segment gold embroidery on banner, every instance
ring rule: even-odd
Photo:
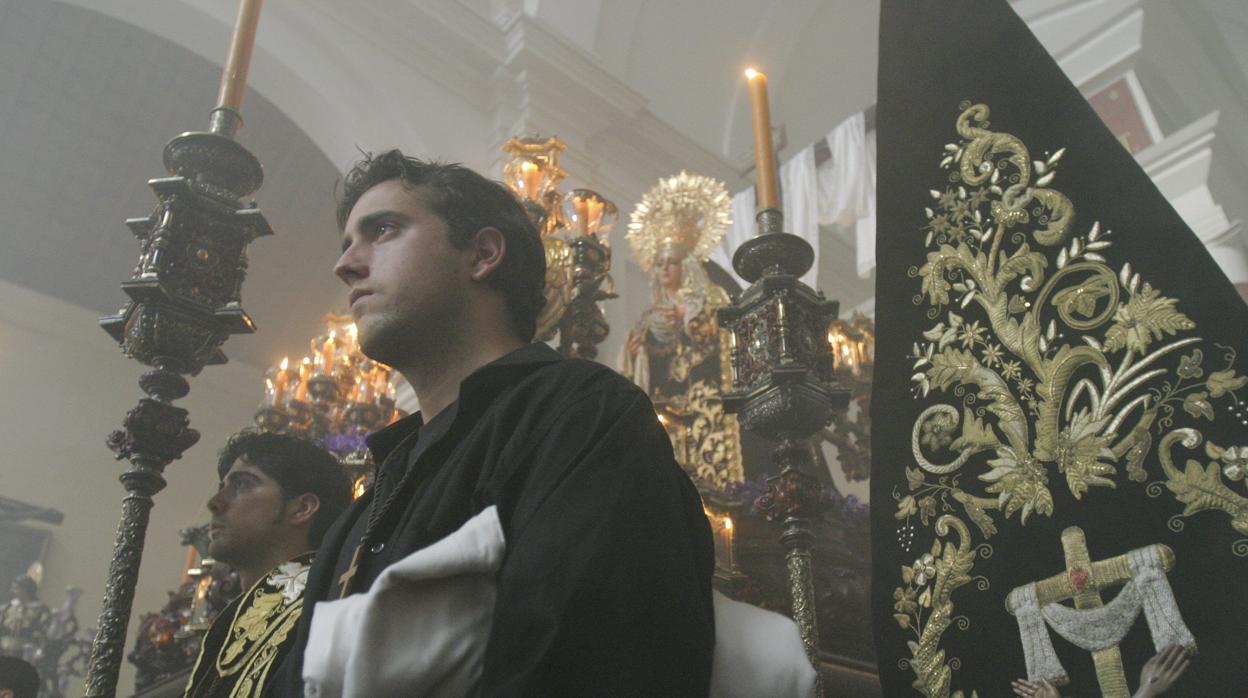
[[[1181,532],[1184,518],[1212,508],[1227,513],[1235,530],[1248,536],[1248,499],[1230,488],[1222,479],[1248,486],[1248,445],[1206,445],[1207,467],[1190,459],[1183,471],[1172,463],[1174,445],[1195,449],[1203,438],[1195,428],[1173,428],[1176,417],[1214,420],[1216,399],[1248,425],[1248,406],[1236,394],[1248,381],[1234,371],[1235,352],[1223,346],[1225,364],[1207,375],[1194,322],[1179,310],[1179,299],[1168,297],[1124,263],[1115,271],[1107,258],[1111,233],[1096,222],[1076,232],[1074,207],[1066,196],[1052,187],[1065,149],[1034,158],[1018,137],[989,130],[989,106],[964,102],[955,126],[960,140],[945,145],[940,164],[947,181],[931,194],[923,229],[926,262],[908,270],[920,283],[912,302],[926,308],[930,325],[912,346],[914,397],[935,402],[924,409],[913,425],[911,443],[914,465],[906,469],[907,493],[894,491],[900,543],[907,552],[916,537],[913,519],[934,530],[932,550],[902,570],[902,585],[894,591],[897,624],[917,634],[903,667],[915,671],[915,688],[930,698],[947,698],[958,659],[946,660],[938,644],[953,615],[952,591],[967,582],[975,557],[966,520],[987,540],[1016,515],[1018,524],[1054,513],[1053,487],[1065,486],[1077,501],[1093,488],[1117,488],[1123,472],[1131,483],[1149,480],[1144,459],[1158,442],[1165,481],[1149,483],[1146,493],[1158,497],[1167,489],[1187,508],[1170,520],[1170,529]],[[940,540],[952,527],[969,554],[942,563],[954,545]],[[1231,546],[1235,555],[1248,556],[1248,537]],[[989,581],[977,576],[982,591]]]

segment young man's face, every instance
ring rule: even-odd
[[[471,247],[459,251],[449,242],[445,222],[427,206],[425,190],[408,186],[400,180],[389,180],[370,188],[359,199],[349,215],[343,233],[343,252],[333,270],[350,287],[348,302],[357,327],[360,346],[369,358],[401,367],[412,358],[413,348],[438,338],[461,314],[473,256]]]
[[[219,491],[208,501],[207,506],[212,515],[209,532],[209,552],[212,558],[238,567],[251,559],[260,558],[274,539],[274,534],[283,523],[286,508],[281,488],[278,483],[258,468],[248,463],[245,458],[239,458],[227,472],[221,483]]]

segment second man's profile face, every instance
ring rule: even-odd
[[[343,230],[343,251],[333,270],[349,286],[348,301],[362,351],[373,360],[400,367],[412,357],[412,347],[433,337],[454,321],[462,305],[473,250],[458,250],[449,242],[445,222],[428,206],[426,190],[390,179],[366,190],[352,209]]]
[[[251,559],[262,556],[266,546],[271,544],[273,533],[283,520],[285,504],[280,484],[241,457],[230,468],[222,480],[218,492],[208,500],[207,506],[212,515],[209,531],[209,552],[212,558],[237,566]]]

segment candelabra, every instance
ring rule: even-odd
[[[265,400],[253,419],[262,430],[293,434],[318,442],[336,455],[352,479],[357,496],[367,487],[373,465],[363,439],[367,434],[388,424],[402,415],[395,405],[395,371],[364,356],[358,345],[356,327],[349,316],[331,314],[325,315],[326,333],[311,340],[311,354],[292,367],[287,357],[265,374]]]
[[[833,320],[828,329],[828,341],[831,347],[837,379],[851,391],[851,403],[856,403],[856,411],[851,417],[850,410],[834,412],[832,428],[823,430],[824,438],[837,447],[837,461],[848,480],[863,480],[869,478],[871,462],[870,404],[873,373],[875,330],[873,322],[862,314],[856,313],[850,320]]]
[[[813,536],[809,520],[817,511],[821,486],[816,475],[816,461],[810,437],[827,424],[835,411],[847,407],[849,394],[834,378],[831,347],[824,337],[830,321],[838,314],[838,305],[798,280],[813,263],[813,250],[802,238],[782,232],[783,217],[779,208],[763,208],[758,214],[761,235],[744,243],[734,254],[733,267],[750,285],[732,305],[719,310],[720,323],[730,331],[732,390],[724,396],[725,410],[737,414],[742,426],[778,442],[771,457],[779,472],[767,480],[766,490],[756,505],[769,519],[781,521],[793,614],[811,662],[817,661],[818,641],[812,561]]]
[[[273,233],[250,197],[260,186],[264,175],[259,161],[234,139],[242,123],[239,111],[260,8],[260,0],[242,0],[216,107],[211,114],[209,132],[182,133],[165,146],[162,160],[170,176],[148,181],[159,201],[153,215],[126,221],[142,246],[139,260],[130,280],[121,284],[130,301],[116,315],[100,318],[100,325],[119,342],[124,354],[153,368],[138,380],[146,395],[126,416],[123,427],[108,436],[108,447],[132,465],[120,478],[126,492],[85,685],[87,697],[114,696],[153,497],[164,486],[163,469],[200,439],[197,431],[189,427],[188,411],[170,404],[190,391],[184,375],[196,375],[206,365],[226,362],[221,346],[231,334],[253,332],[255,326],[241,306],[241,288],[247,268],[246,251],[253,238]]]
[[[597,346],[610,332],[599,302],[616,297],[610,279],[611,252],[607,242],[609,232],[619,218],[615,204],[590,189],[575,189],[566,198],[557,185],[568,175],[558,166],[559,156],[567,147],[555,137],[545,139],[533,138],[512,138],[501,148],[512,158],[503,166],[504,182],[521,201],[541,234],[547,263],[546,302],[537,324],[537,337],[548,341],[558,334],[560,351],[568,356],[590,359],[597,357]]]

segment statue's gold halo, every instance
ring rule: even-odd
[[[636,260],[643,270],[649,272],[658,253],[665,248],[677,248],[703,262],[722,238],[731,220],[731,199],[724,184],[712,178],[683,171],[677,175],[661,179],[642,199],[631,214],[627,239]]]

